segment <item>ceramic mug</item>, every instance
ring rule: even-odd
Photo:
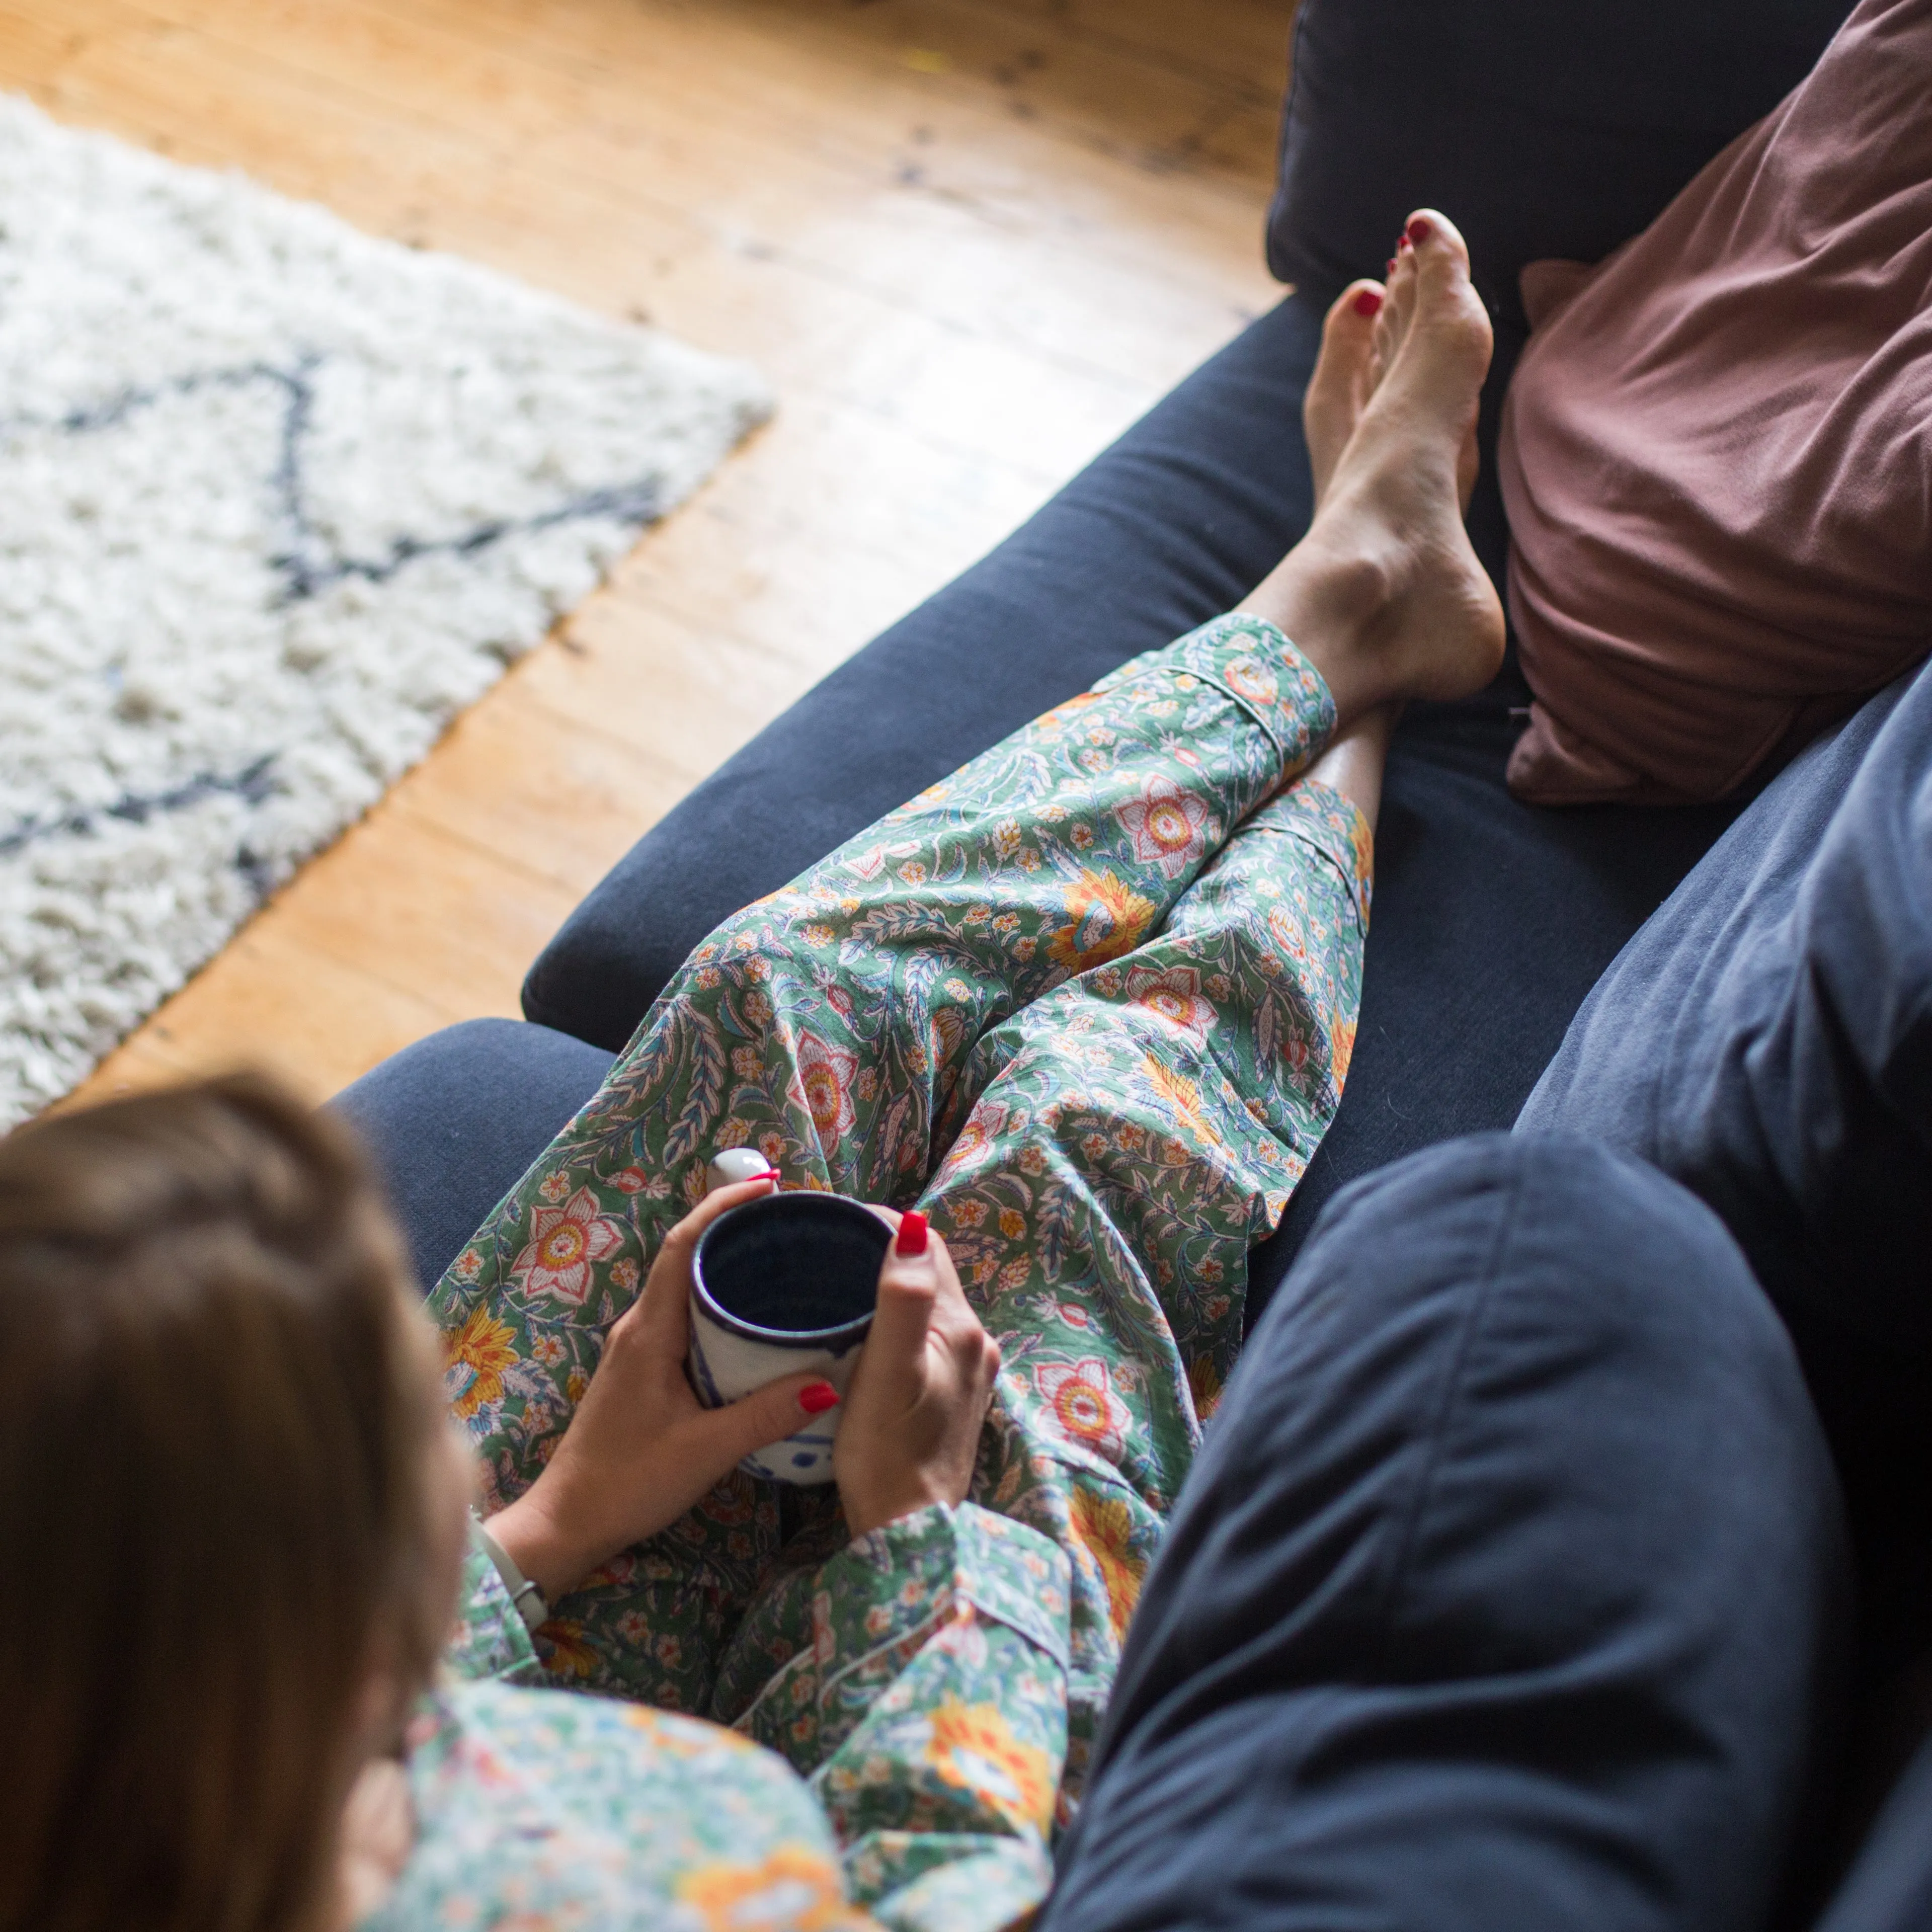
[[[718,1407],[782,1376],[802,1371],[819,1373],[844,1395],[873,1318],[880,1268],[892,1238],[889,1226],[864,1204],[840,1196],[805,1191],[771,1195],[727,1211],[704,1231],[693,1254],[688,1364],[693,1385],[706,1406]],[[753,1474],[804,1486],[833,1480],[832,1454],[841,1408],[809,1419],[796,1433],[744,1458],[740,1466]]]

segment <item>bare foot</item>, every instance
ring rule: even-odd
[[[1469,282],[1466,248],[1454,226],[1433,210],[1412,217],[1384,304],[1373,320],[1371,353],[1361,379],[1369,390],[1352,431],[1328,472],[1311,530],[1241,608],[1270,619],[1294,638],[1328,681],[1343,723],[1392,698],[1454,698],[1480,688],[1498,668],[1504,646],[1503,617],[1493,586],[1474,556],[1462,520],[1464,469],[1492,341],[1487,317]],[[1354,394],[1356,378],[1328,384],[1317,412],[1324,436],[1333,427],[1322,410]]]

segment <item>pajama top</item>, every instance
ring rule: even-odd
[[[716,1794],[737,1780],[784,1824],[784,1858],[836,1857],[844,1897],[894,1926],[965,1932],[1010,1924],[1045,1894],[1054,1837],[1075,1805],[1139,1583],[1240,1342],[1248,1250],[1273,1228],[1334,1114],[1353,1042],[1370,874],[1368,828],[1348,800],[1299,774],[1333,732],[1333,700],[1314,668],[1273,626],[1236,614],[1140,658],[971,762],[712,934],[659,997],[601,1088],[482,1227],[433,1294],[453,1408],[471,1431],[494,1504],[519,1495],[539,1472],[670,1227],[702,1198],[715,1151],[752,1145],[778,1167],[784,1183],[926,1211],[1004,1358],[968,1502],[849,1538],[832,1490],[797,1490],[735,1474],[676,1524],[608,1564],[558,1606],[535,1646],[548,1680],[652,1708],[538,1700],[540,1718],[500,1684],[452,1690],[435,1749],[590,1759],[607,1747],[633,1768],[614,1778],[654,1815],[620,1888],[664,1916],[741,1840],[745,1874],[779,1853]],[[554,1917],[490,1917],[482,1840],[460,1912],[424,1893],[415,1924],[629,1925],[614,1905]],[[775,1782],[771,1761],[665,1714],[708,1718],[788,1760],[812,1800]],[[504,1654],[486,1586],[458,1658]],[[449,1777],[440,1802],[456,1836],[469,1785]],[[597,1814],[622,1840],[616,1798]]]

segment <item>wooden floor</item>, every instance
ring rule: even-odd
[[[780,395],[780,414],[690,506],[649,536],[609,585],[459,722],[418,770],[290,886],[80,1090],[92,1095],[247,1059],[272,1064],[320,1097],[422,1034],[471,1015],[512,1014],[528,962],[611,862],[707,771],[841,659],[995,541],[1195,363],[1278,296],[1259,256],[1292,0],[0,0],[0,80],[69,123],[108,130],[188,162],[236,166],[280,190],[320,200],[368,230],[457,253],[761,365]]]

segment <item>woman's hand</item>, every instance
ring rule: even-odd
[[[598,1367],[549,1463],[528,1491],[489,1521],[490,1532],[553,1606],[609,1558],[668,1526],[695,1504],[745,1456],[791,1434],[836,1398],[820,1375],[788,1376],[718,1409],[703,1408],[686,1376],[692,1252],[703,1230],[726,1210],[775,1191],[775,1174],[716,1190],[669,1234],[637,1301],[610,1330]],[[799,1398],[812,1388],[820,1406],[808,1412]]]
[[[877,1312],[848,1392],[834,1448],[834,1470],[848,1525],[855,1537],[930,1504],[962,1503],[968,1492],[1000,1355],[965,1299],[944,1242],[929,1232],[924,1216],[909,1212],[898,1219],[896,1242],[882,1266]]]

